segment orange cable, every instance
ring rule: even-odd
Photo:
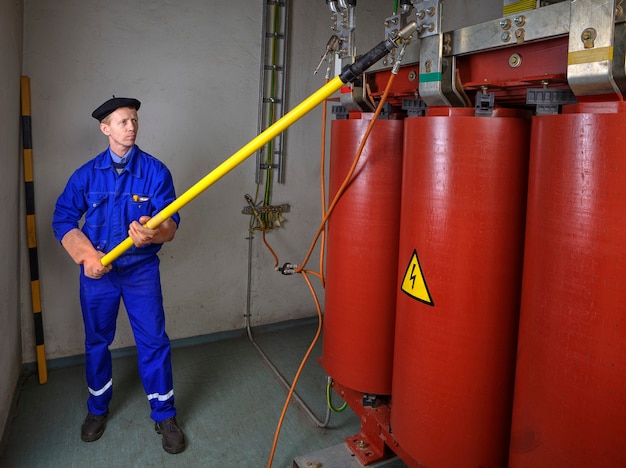
[[[326,142],[326,129],[327,107],[327,100],[324,100],[322,108],[322,123],[321,144],[320,167],[320,183],[321,205],[321,209],[322,219],[324,219],[326,211],[325,180],[325,164]],[[323,288],[325,286],[324,263],[326,230],[324,230],[321,235],[319,262],[319,277]],[[324,83],[328,83],[329,79],[327,76]]]
[[[301,273],[310,290],[315,302],[318,316],[318,328],[315,336],[305,355],[300,364],[290,388],[278,422],[269,458],[267,467],[271,468],[272,463],[276,449],[279,435],[288,406],[295,390],[296,385],[302,371],[311,353],[321,334],[323,320],[321,308],[320,304],[314,289],[307,275],[308,273],[315,274],[323,281],[323,275],[303,269],[310,257],[313,249],[317,241],[338,201],[346,190],[358,163],[366,142],[368,138],[388,96],[391,86],[396,75],[392,73],[376,110],[367,128],[357,152],[355,159],[349,172],[339,189],[327,211],[323,214],[323,218],[312,243],[302,265],[297,268],[295,273]]]
[[[279,261],[278,257],[275,252],[269,244],[267,240],[266,239],[266,231],[264,228],[262,231],[262,238],[265,245],[268,249],[274,258],[275,260],[274,269],[278,268],[279,262]]]
[[[321,307],[312,285],[305,271],[301,271],[303,277],[307,283],[315,301],[318,315],[318,328],[316,334],[303,359],[302,360],[293,380],[280,416],[278,424],[276,429],[271,451],[268,461],[268,468],[271,468],[272,463],[275,452],[280,431],[290,401],[295,390],[296,384],[311,353],[321,334],[322,328],[322,320]]]
[[[327,105],[327,100],[324,100],[322,107],[322,126],[321,141],[320,170],[320,184],[321,206],[322,219],[324,219],[326,207],[325,184],[325,152]],[[311,271],[309,273],[313,274],[319,278],[323,287],[325,287],[324,267],[325,241],[325,232],[323,232],[320,242],[319,273]],[[266,238],[266,231],[264,227],[260,228],[263,233],[263,241],[275,260],[274,268],[276,269],[280,262],[275,252],[270,245]],[[325,78],[325,84],[327,84],[330,78]]]
[[[364,135],[357,152],[356,156],[348,173],[325,214],[306,255],[301,265],[296,269],[296,273],[303,271],[310,257],[320,235],[339,200],[347,188],[360,158],[367,140],[387,98],[396,75],[391,74],[384,92]]]

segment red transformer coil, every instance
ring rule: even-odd
[[[395,315],[395,294],[402,166],[403,120],[379,120],[375,122],[348,188],[338,203],[328,222],[324,327],[322,354],[322,366],[331,377],[346,387],[366,393],[388,395],[391,390],[391,380]],[[362,114],[362,119],[336,120],[332,121],[329,184],[329,200],[333,199],[348,173],[370,121],[371,114]]]
[[[527,223],[519,339],[510,452],[510,467],[616,468],[626,466],[626,164],[624,149],[626,145],[626,102],[565,106],[563,114],[535,117],[532,128]]]
[[[423,468],[506,467],[508,453],[516,345],[521,289],[530,120],[527,114],[509,110],[495,110],[492,117],[474,117],[474,109],[441,109],[424,116],[405,120],[404,166],[398,272],[399,278],[391,407],[391,429],[397,442]]]

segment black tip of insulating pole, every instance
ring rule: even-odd
[[[344,83],[352,82],[365,71],[386,55],[393,49],[396,48],[396,44],[392,41],[386,40],[381,42],[353,63],[344,67],[340,75],[340,79]]]
[[[352,82],[360,75],[370,67],[394,49],[398,47],[398,40],[405,40],[410,41],[413,34],[420,29],[416,21],[411,21],[401,29],[397,33],[393,38],[391,37],[381,42],[353,63],[343,68],[339,77],[343,83]]]

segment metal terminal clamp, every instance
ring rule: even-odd
[[[299,266],[297,264],[293,264],[286,262],[288,263],[284,263],[282,267],[277,267],[276,270],[277,271],[284,275],[291,275],[295,274]]]

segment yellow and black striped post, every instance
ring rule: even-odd
[[[33,168],[31,115],[30,102],[30,81],[28,76],[21,76],[21,102],[23,149],[23,161],[26,208],[26,221],[31,283],[31,293],[35,332],[37,363],[38,367],[39,383],[43,384],[47,382],[47,370],[44,341],[44,334],[41,301],[36,231]]]

